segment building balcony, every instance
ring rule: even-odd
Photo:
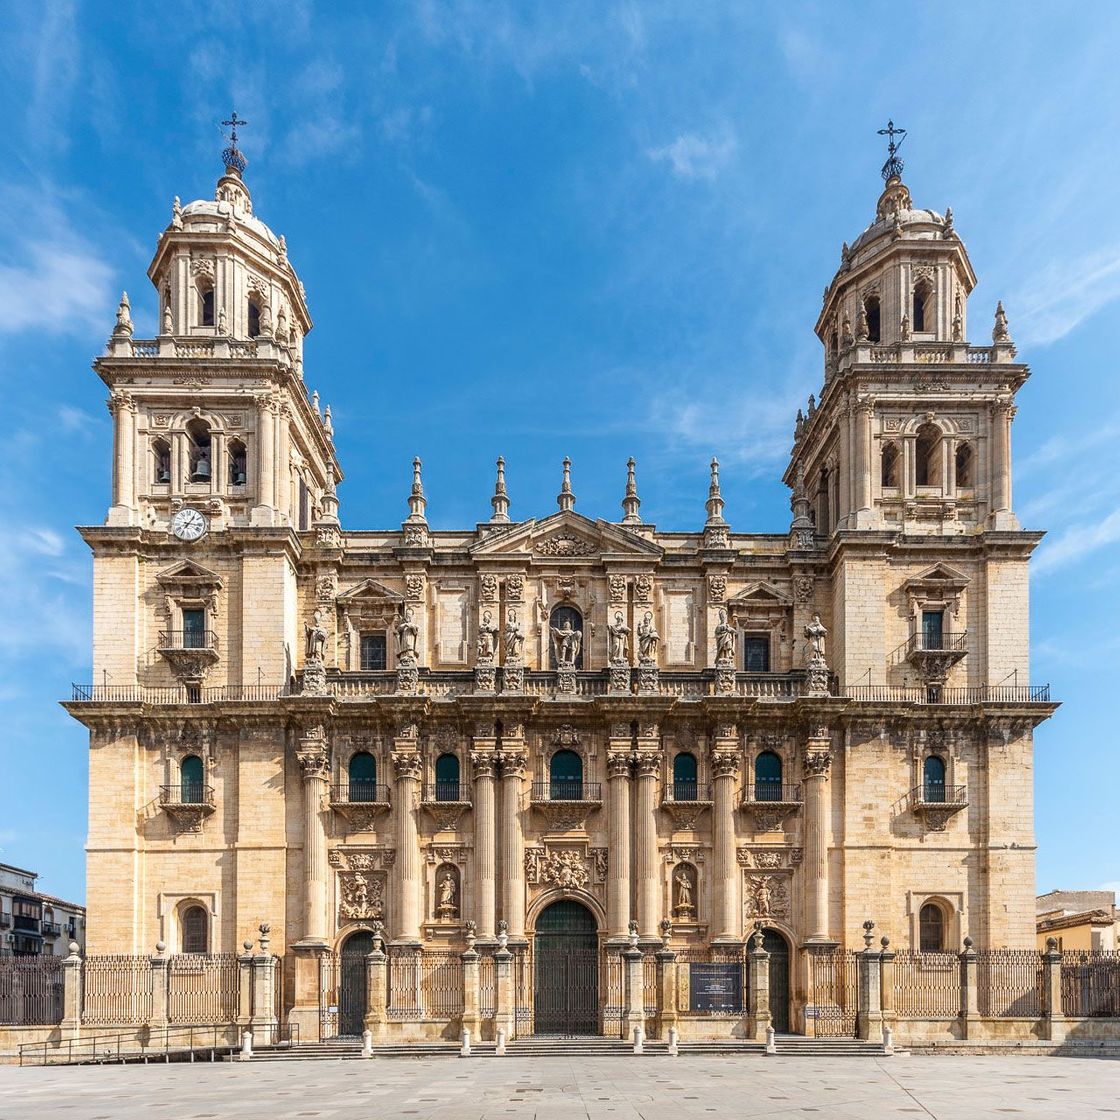
[[[693,781],[674,781],[664,785],[660,807],[672,817],[676,830],[690,830],[694,828],[699,816],[713,804],[710,784]]]
[[[0,929],[7,929],[12,927],[12,915],[9,913],[0,913]]]
[[[915,667],[923,680],[934,686],[943,684],[951,668],[967,655],[966,643],[967,631],[956,633],[944,632],[935,634],[918,631],[910,637],[905,646],[905,660]]]
[[[44,937],[52,938],[61,936],[62,932],[62,928],[60,924],[52,921],[44,921],[41,925],[41,931]]]
[[[158,634],[157,651],[171,666],[176,675],[187,684],[201,682],[207,671],[219,658],[218,638],[214,631],[206,630],[164,630]]]
[[[802,789],[800,785],[784,785],[780,782],[757,782],[746,787],[739,807],[748,812],[753,817],[757,831],[777,831],[786,816],[800,808],[803,802]]]
[[[471,789],[469,784],[456,781],[439,781],[423,786],[420,805],[434,820],[437,832],[455,829],[463,815],[471,806]]]
[[[160,786],[159,807],[174,820],[181,831],[190,832],[199,832],[204,819],[215,811],[216,806],[213,787],[200,783],[183,782],[172,785]]]
[[[389,811],[391,804],[389,786],[365,781],[353,781],[330,786],[330,807],[350,824],[354,831],[371,831],[378,816]]]
[[[534,782],[531,791],[531,805],[545,817],[550,831],[559,832],[571,831],[583,828],[590,813],[602,807],[601,783],[559,779],[551,781]]]
[[[930,831],[943,831],[951,817],[966,808],[968,804],[966,786],[951,787],[940,783],[926,783],[911,790],[909,796],[909,808],[917,816],[921,818]]]
[[[1057,706],[1052,700],[1049,684],[1031,685],[953,687],[897,685],[850,685],[838,690],[837,695],[856,702],[882,704],[913,703],[970,706],[974,705],[1000,705],[1021,706],[1038,705]]]

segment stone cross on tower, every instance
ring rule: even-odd
[[[250,123],[243,118],[239,118],[235,110],[231,114],[230,119],[221,122],[223,126],[231,128],[229,147],[223,150],[223,161],[227,169],[234,170],[239,174],[243,173],[247,165],[247,161],[237,147],[238,135],[237,130],[239,126],[243,126]]]
[[[904,167],[904,163],[897,154],[905,137],[907,130],[893,125],[893,120],[889,119],[887,128],[878,130],[877,135],[888,135],[888,157],[883,166],[881,173],[885,181],[891,178],[901,178]],[[894,139],[896,135],[900,137],[897,145]]]

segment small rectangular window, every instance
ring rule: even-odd
[[[943,648],[944,635],[943,630],[943,611],[923,611],[922,618],[922,648],[926,650],[939,650]]]
[[[360,668],[364,671],[375,671],[387,669],[386,654],[386,635],[382,633],[369,633],[361,635],[360,644]]]
[[[200,649],[205,647],[205,632],[206,628],[205,611],[201,609],[192,608],[182,610],[183,624],[183,649]]]
[[[744,663],[745,672],[756,673],[770,673],[770,635],[765,633],[748,633],[743,635]]]

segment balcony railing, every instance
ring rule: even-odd
[[[212,808],[214,804],[214,792],[213,787],[201,783],[189,782],[182,782],[170,785],[160,786],[160,806],[166,808],[195,807],[207,807]]]
[[[331,804],[340,805],[390,805],[390,791],[387,785],[363,781],[351,781],[331,786]]]
[[[966,645],[967,631],[953,632],[929,633],[919,630],[910,637],[906,645],[908,653],[941,653],[950,654],[966,652]]]
[[[285,687],[280,685],[240,685],[190,688],[183,686],[148,687],[135,685],[98,685],[72,684],[71,702],[83,703],[134,704],[146,703],[155,705],[190,704],[225,702],[256,703],[274,701],[287,694]]]
[[[963,786],[948,786],[942,783],[925,783],[911,789],[910,798],[912,805],[948,806],[967,805],[967,788]]]
[[[11,927],[12,923],[12,917],[10,913],[0,913],[0,929],[6,929]]]
[[[748,786],[744,791],[743,804],[786,804],[795,805],[803,802],[802,788],[800,784],[783,784],[779,782],[757,782]]]
[[[218,651],[218,638],[216,632],[209,630],[164,630],[159,632],[158,639],[158,648],[162,650],[199,650]]]
[[[710,802],[712,799],[711,784],[694,781],[673,781],[666,785],[663,792],[663,802],[670,803],[679,803]]]
[[[532,786],[532,800],[538,802],[601,802],[601,783],[563,780],[559,779],[545,782],[534,782]]]
[[[857,702],[870,703],[914,703],[960,705],[993,704],[1051,704],[1050,684],[1032,685],[952,687],[893,685],[850,685],[839,691],[839,695]]]
[[[62,935],[62,928],[59,923],[48,921],[44,921],[41,925],[41,931],[45,937],[57,937]]]
[[[422,802],[431,803],[466,804],[471,802],[470,787],[467,783],[453,781],[436,782],[424,785],[422,795]]]

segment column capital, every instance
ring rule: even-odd
[[[655,753],[647,751],[639,751],[632,757],[635,770],[639,778],[655,778],[660,774],[662,762],[660,753]]]
[[[498,768],[497,756],[492,749],[470,751],[469,758],[472,768],[474,779],[487,778],[494,778]]]
[[[329,753],[325,743],[314,741],[307,742],[301,739],[301,746],[295,753],[305,780],[328,779],[330,771],[330,762]]]
[[[628,779],[631,775],[633,764],[633,755],[628,751],[608,751],[607,758],[607,769],[609,778],[623,778]]]
[[[503,778],[520,779],[524,777],[525,770],[528,764],[528,756],[526,751],[510,751],[502,750],[499,754]]]
[[[419,781],[422,774],[422,763],[420,755],[416,750],[400,751],[395,747],[391,754],[396,780],[412,780]]]
[[[737,751],[725,750],[713,750],[710,755],[710,763],[714,779],[733,778],[739,773],[740,765],[740,756]]]
[[[804,778],[821,778],[826,777],[831,767],[832,755],[828,749],[822,750],[807,750],[803,757]]]

